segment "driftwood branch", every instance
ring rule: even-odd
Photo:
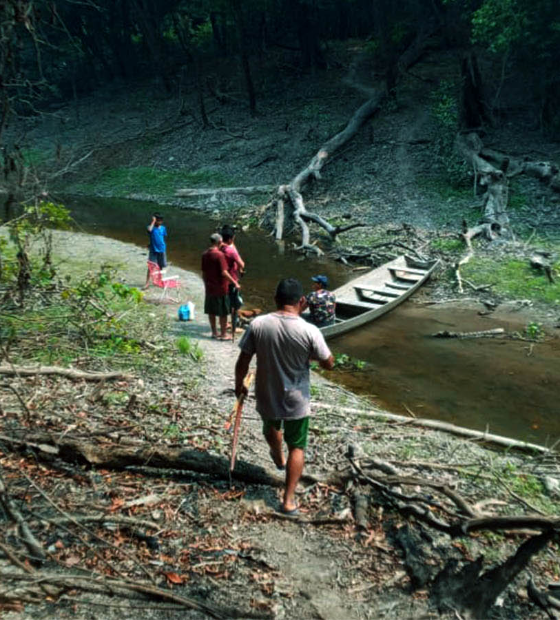
[[[373,418],[380,421],[393,422],[403,425],[410,425],[425,428],[430,428],[460,436],[467,437],[480,441],[484,443],[497,445],[502,447],[519,449],[526,452],[548,454],[554,454],[552,449],[536,444],[521,441],[490,433],[461,427],[448,423],[440,421],[420,418],[411,418],[392,413],[371,411],[365,412],[358,409],[337,407],[337,411],[343,411],[356,414],[356,418]],[[323,408],[332,409],[331,405],[324,403],[314,403],[312,407],[321,409]]]
[[[530,578],[527,585],[527,591],[530,599],[545,611],[550,618],[556,619],[560,617],[560,613],[558,613],[554,610],[560,611],[560,596],[555,596],[552,594],[545,592],[539,590],[534,583],[532,578]]]
[[[0,505],[10,520],[17,525],[20,536],[34,559],[42,560],[46,560],[46,554],[40,542],[36,539],[28,525],[8,493],[0,470]]]
[[[461,569],[457,571],[457,560],[451,560],[435,579],[431,594],[432,598],[441,611],[455,610],[463,614],[468,618],[484,618],[489,617],[491,608],[500,594],[528,564],[532,557],[546,547],[555,536],[555,532],[546,532],[540,535],[531,537],[520,546],[515,553],[504,562],[495,567],[481,574],[482,564],[482,558],[464,565]]]
[[[165,589],[147,584],[90,575],[49,573],[45,572],[30,574],[1,570],[0,577],[3,581],[21,581],[55,585],[63,589],[77,589],[97,593],[102,593],[110,595],[124,595],[134,592],[150,598],[174,603],[186,608],[198,611],[218,620],[238,617],[247,618],[259,618],[270,617],[263,613],[257,614],[235,610],[231,608],[225,609],[188,598]]]
[[[162,445],[145,444],[129,446],[113,443],[96,443],[73,438],[67,435],[55,442],[50,435],[43,433],[28,434],[24,439],[0,435],[0,441],[14,450],[33,449],[38,457],[48,461],[54,458],[117,470],[123,470],[133,466],[150,466],[156,468],[184,470],[211,475],[220,479],[229,480],[229,461],[224,457],[205,453],[195,450],[189,450]],[[264,484],[275,487],[282,487],[285,479],[271,474],[262,467],[245,462],[241,460],[237,464],[232,477],[249,483]],[[302,482],[313,482],[324,481],[310,475],[303,475]]]
[[[65,368],[52,366],[40,366],[35,368],[10,365],[4,365],[0,367],[0,374],[20,376],[49,375],[54,375],[63,376],[71,379],[91,381],[101,381],[115,379],[122,379],[129,380],[133,376],[120,372],[109,372],[105,373],[97,372],[94,373],[81,371],[69,368]]]
[[[306,209],[302,195],[303,190],[311,181],[320,181],[322,169],[332,159],[333,155],[354,138],[360,130],[380,109],[383,102],[389,94],[394,95],[394,89],[399,77],[422,56],[428,40],[434,32],[433,24],[426,24],[425,29],[418,33],[415,39],[394,65],[391,74],[391,82],[377,89],[369,89],[369,99],[358,108],[343,129],[324,143],[315,154],[304,169],[299,172],[289,183],[278,188],[278,195],[280,199],[270,205],[285,208],[286,204],[291,204],[293,211],[292,215],[293,219],[301,231],[301,242],[299,249],[312,251],[316,252],[316,248],[310,242],[307,221],[313,221],[326,230],[333,240],[343,232],[361,224],[342,227],[334,227],[323,218],[311,213]],[[278,229],[278,224],[285,221],[285,213],[281,216],[277,213],[275,234],[277,239],[281,239],[284,231]]]
[[[259,186],[238,187],[220,188],[188,188],[180,189],[175,192],[175,195],[179,197],[196,197],[211,196],[223,194],[237,194],[248,195],[256,193],[270,192],[275,190],[277,188],[272,185],[263,185]]]
[[[494,328],[496,329],[485,330],[473,332],[453,332],[445,330],[432,334],[432,337],[441,338],[459,339],[478,338],[483,338],[501,336],[505,334],[505,328]]]

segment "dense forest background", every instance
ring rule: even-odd
[[[557,71],[560,45],[560,14],[556,0],[308,0],[131,0],[39,1],[6,0],[1,7],[0,72],[1,136],[11,114],[32,115],[116,81],[153,80],[154,86],[170,93],[180,91],[193,78],[202,90],[218,74],[225,59],[238,57],[243,69],[248,107],[256,112],[261,91],[266,85],[260,77],[255,84],[254,72],[279,57],[305,71],[328,71],[334,63],[328,47],[338,41],[359,40],[375,62],[376,78],[383,77],[390,92],[395,88],[402,54],[422,32],[429,36],[430,50],[454,51],[462,79],[452,92],[460,103],[460,125],[465,128],[477,127],[523,113],[524,122],[556,135],[560,127],[560,77]]]

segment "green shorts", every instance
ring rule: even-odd
[[[263,420],[263,434],[266,435],[271,428],[273,428],[279,431],[283,429],[284,431],[284,439],[289,448],[306,448],[308,441],[309,417],[305,417],[294,420]]]

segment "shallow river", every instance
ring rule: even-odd
[[[538,344],[512,340],[472,339],[434,339],[429,335],[440,330],[471,331],[503,327],[510,331],[522,331],[526,322],[515,314],[480,317],[475,310],[446,309],[445,305],[427,306],[406,302],[387,316],[329,342],[334,353],[344,353],[367,362],[365,370],[352,373],[335,372],[333,378],[354,391],[370,396],[374,401],[390,411],[407,415],[412,411],[418,417],[428,417],[452,422],[460,425],[541,443],[551,442],[560,436],[560,339],[557,334]],[[302,259],[289,251],[285,252],[263,233],[252,231],[249,235],[239,232],[236,243],[247,264],[247,273],[242,282],[244,298],[248,306],[271,309],[275,283],[282,277],[298,277],[307,285],[311,276],[320,272],[328,275],[333,289],[355,276],[350,269],[324,259]],[[155,205],[133,201],[81,199],[66,202],[83,231],[102,235],[141,245],[147,245],[146,228]],[[197,212],[158,207],[164,216],[169,235],[169,260],[182,268],[199,272],[201,252],[207,247],[209,235],[216,230],[216,223]]]

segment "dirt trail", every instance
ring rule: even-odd
[[[241,502],[222,504],[219,508],[213,507],[213,529],[234,528],[242,535],[243,539],[257,545],[267,563],[274,568],[274,590],[288,597],[276,605],[276,616],[281,617],[290,610],[302,618],[322,618],[326,620],[367,617],[367,612],[341,585],[341,571],[353,564],[352,558],[360,549],[353,542],[331,537],[327,532],[303,530],[299,524],[282,521],[255,522],[263,512],[274,511],[279,504],[279,491],[268,488],[257,488],[247,493]],[[170,275],[179,275],[184,286],[181,295],[182,302],[193,301],[195,305],[195,321],[182,323],[177,320],[177,303],[159,303],[159,291],[151,286],[145,296],[146,302],[154,304],[154,312],[161,312],[171,319],[169,334],[174,338],[185,334],[204,351],[202,387],[207,401],[223,412],[224,421],[234,402],[234,367],[238,351],[237,343],[215,341],[211,338],[207,318],[203,313],[203,284],[199,275],[171,266],[167,269]],[[139,247],[103,237],[74,233],[56,233],[56,252],[63,260],[82,261],[85,255],[92,270],[98,267],[110,256],[113,264],[118,267],[119,278],[128,285],[141,287],[145,280],[145,250]],[[239,458],[262,466],[276,473],[260,431],[260,421],[251,395],[246,404],[239,446]],[[307,471],[317,473],[321,472],[313,462],[318,460],[312,447]],[[362,575],[357,582],[360,587],[368,588],[367,575]],[[314,377],[313,382],[325,382],[319,377]],[[248,518],[249,523],[240,524]]]

